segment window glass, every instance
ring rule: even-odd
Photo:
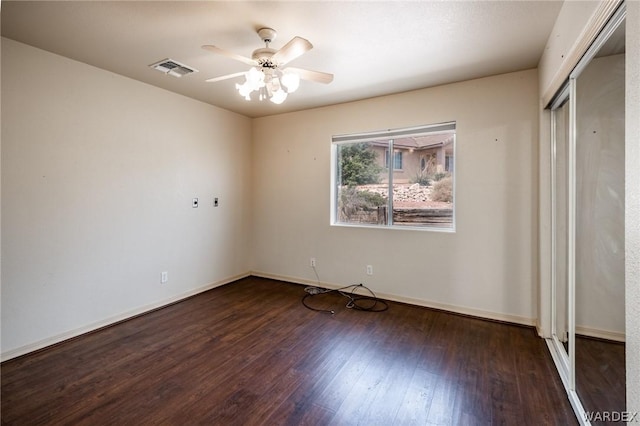
[[[454,230],[454,188],[455,122],[442,125],[428,126],[412,129],[401,129],[370,134],[348,135],[333,137],[334,171],[332,178],[332,225],[357,225]]]
[[[403,158],[403,152],[396,150],[394,152],[394,159],[393,166],[394,170],[402,170]],[[389,166],[389,151],[387,148],[385,151],[385,167],[388,168]],[[384,142],[382,143],[389,144],[385,142]]]

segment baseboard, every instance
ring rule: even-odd
[[[600,339],[624,343],[626,336],[624,332],[618,332],[606,330],[584,327],[576,325],[575,329],[576,335],[578,335]]]
[[[461,306],[448,304],[421,299],[411,298],[393,294],[385,293],[381,293],[373,289],[378,297],[387,300],[446,311],[459,314],[497,321],[529,326],[536,326],[536,319],[530,318],[514,315],[499,313]],[[344,284],[338,284],[323,282],[301,278],[268,273],[259,271],[251,271],[251,275],[266,278],[306,285],[318,285],[324,288],[329,288],[333,289],[337,288],[344,287]]]
[[[63,333],[26,345],[4,352],[0,353],[0,361],[4,362],[10,359],[33,352],[78,336],[95,331],[108,326],[130,319],[175,303],[211,289],[230,283],[249,276],[249,272],[242,274],[226,278],[203,286],[158,302],[152,303],[124,313]]]

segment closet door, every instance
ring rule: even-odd
[[[625,317],[624,289],[625,183],[625,110],[625,8],[622,4],[571,74],[565,86],[551,104],[552,142],[552,334],[550,348],[571,402],[581,424],[589,424],[593,413],[621,413],[625,411],[624,321]]]
[[[586,412],[625,412],[625,378],[624,355],[625,315],[624,289],[625,285],[624,241],[625,231],[624,215],[625,211],[625,30],[623,21],[615,30],[577,77],[575,91],[576,106],[575,187],[575,379],[576,391]]]

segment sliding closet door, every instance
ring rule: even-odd
[[[624,321],[625,317],[624,285],[625,187],[625,110],[625,8],[622,4],[571,74],[567,83],[552,104],[552,270],[552,337],[550,345],[555,362],[581,424],[589,424],[593,413],[621,413],[625,411]]]
[[[624,338],[625,316],[624,288],[625,284],[624,269],[625,144],[625,81],[624,22],[617,29],[577,77],[575,90],[576,108],[576,135],[575,170],[576,174],[575,255],[575,378],[577,394],[587,412],[623,412],[625,408]]]

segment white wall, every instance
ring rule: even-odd
[[[250,122],[248,118],[6,39],[2,39],[2,354],[4,359],[168,302],[248,273],[249,269],[249,176]],[[160,271],[169,271],[169,282],[160,285]],[[200,197],[200,208],[191,208],[191,197]],[[220,207],[213,208],[213,196],[220,198]]]
[[[627,411],[640,413],[640,166],[640,98],[640,40],[640,2],[631,1],[627,3],[626,42],[626,114],[625,129],[626,146],[625,157],[626,191],[625,195],[626,217],[625,232],[626,278],[626,341]]]
[[[316,257],[321,281],[334,285],[346,285],[362,282],[377,293],[401,300],[531,324],[535,318],[537,208],[536,175],[538,124],[537,71],[531,70],[317,109],[253,120],[253,216],[254,273],[302,282],[315,281],[308,257]],[[330,202],[330,148],[332,135],[453,121],[457,122],[456,171],[456,233],[336,227],[329,226]],[[374,276],[365,275],[366,264],[373,264]]]

